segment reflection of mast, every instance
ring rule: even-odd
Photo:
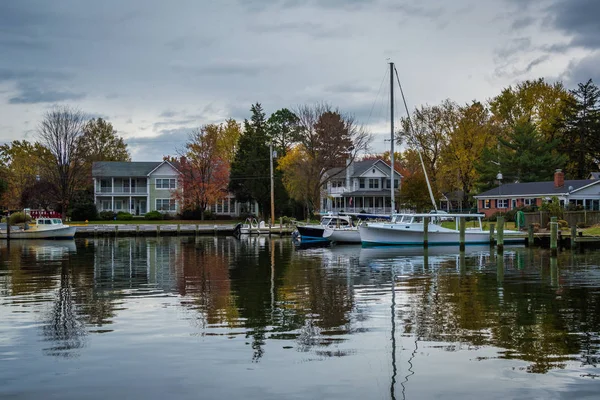
[[[391,329],[392,352],[392,367],[393,373],[391,381],[390,392],[391,399],[395,400],[395,387],[397,370],[396,363],[396,350],[395,327],[395,284],[394,267],[392,266],[391,270],[392,274],[391,281],[392,292],[391,311],[391,323],[392,331]]]

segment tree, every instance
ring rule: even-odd
[[[251,106],[252,115],[250,121],[244,120],[244,131],[239,140],[234,159],[231,165],[231,172],[228,190],[233,193],[238,201],[245,202],[254,200],[258,202],[261,212],[267,211],[270,200],[270,170],[267,125],[264,113],[260,102]]]
[[[353,116],[345,114],[327,104],[317,104],[312,106],[308,105],[300,106],[295,113],[298,118],[298,138],[302,153],[305,158],[304,169],[300,175],[305,179],[304,186],[308,192],[302,198],[291,196],[299,201],[304,201],[307,208],[312,211],[319,207],[321,188],[331,179],[327,173],[331,168],[341,167],[345,169],[348,161],[353,162],[359,153],[367,149],[371,136],[355,120]],[[284,175],[291,172],[286,168]]]
[[[518,83],[515,87],[509,86],[489,102],[494,124],[500,128],[500,132],[505,136],[509,134],[518,123],[531,122],[539,133],[545,140],[552,141],[560,136],[564,128],[564,116],[571,96],[560,82],[552,84],[545,82],[543,78],[532,81],[528,80]]]
[[[277,111],[270,116],[267,122],[268,126],[268,133],[274,147],[282,157],[290,149],[292,145],[300,141],[299,119],[293,112],[286,108],[284,108]]]
[[[284,187],[291,198],[305,205],[310,204],[311,200],[309,196],[313,187],[318,183],[317,178],[314,174],[310,174],[310,158],[303,144],[298,144],[290,149],[278,162],[278,170],[282,172],[282,180]]]
[[[204,212],[208,206],[223,198],[226,194],[226,190],[229,176],[229,164],[222,151],[223,147],[221,142],[226,136],[226,129],[223,125],[209,124],[191,133],[185,146],[186,150],[180,164],[180,168],[183,190],[175,193],[183,203],[183,208],[189,210],[200,210],[202,221],[204,218]]]
[[[117,131],[113,128],[112,124],[101,118],[88,120],[83,130],[83,134],[79,137],[77,145],[80,153],[90,165],[96,161],[131,161],[131,157],[127,148],[127,145],[122,138],[117,135]]]
[[[84,115],[81,111],[65,106],[54,108],[46,113],[38,129],[40,141],[50,152],[49,160],[44,164],[44,173],[47,179],[56,188],[55,198],[61,207],[62,217],[65,218],[69,204],[76,190],[85,186],[87,175],[84,167],[85,159],[78,147],[85,125]]]
[[[233,162],[237,148],[240,136],[242,135],[242,127],[236,120],[229,118],[224,125],[221,125],[218,143],[218,150],[221,157],[229,164]]]
[[[407,118],[402,119],[401,124],[403,131],[396,133],[396,139],[400,144],[405,143],[408,148],[421,152],[425,166],[434,194],[439,193],[438,182],[438,178],[441,167],[440,162],[443,152],[455,125],[457,105],[449,100],[445,100],[440,106],[423,106],[414,110],[411,121]]]
[[[518,122],[507,138],[499,138],[497,149],[485,149],[476,167],[480,174],[480,182],[484,188],[492,186],[498,172],[502,172],[504,182],[530,182],[551,180],[555,169],[562,167],[566,160],[566,155],[558,154],[557,149],[558,139],[548,143],[539,133],[531,121]]]
[[[13,209],[20,208],[27,206],[22,200],[25,192],[38,181],[45,171],[44,164],[49,158],[49,151],[38,143],[31,143],[25,140],[21,141],[17,140],[0,146],[0,160],[3,167],[6,187],[3,195],[4,197],[3,203],[8,207]],[[54,192],[54,187],[50,186],[48,189]]]
[[[478,174],[474,161],[478,159],[485,148],[496,142],[494,128],[490,122],[490,115],[486,107],[478,101],[471,104],[463,106],[457,108],[452,131],[442,152],[441,158],[442,170],[440,174],[445,184],[444,190],[451,191],[457,189],[463,192],[463,204],[468,204],[471,193],[478,178]]]
[[[399,196],[399,203],[401,208],[407,208],[416,210],[418,212],[424,212],[428,210],[432,207],[425,177],[422,171],[419,171],[411,175],[404,177]]]
[[[600,91],[590,78],[585,84],[580,83],[577,89],[570,91],[572,97],[568,103],[568,108],[566,118],[567,129],[565,133],[562,147],[563,152],[569,156],[569,161],[565,169],[568,174],[579,179],[585,179],[591,171],[597,170],[600,159]]]

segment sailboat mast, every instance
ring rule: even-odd
[[[393,91],[394,83],[394,79],[393,75],[394,71],[394,63],[390,61],[390,111],[391,109],[390,117],[391,125],[390,132],[391,136],[390,145],[390,162],[391,166],[390,171],[391,205],[391,211],[390,215],[393,215],[395,211],[395,188],[394,181],[395,183],[394,156],[394,89]]]

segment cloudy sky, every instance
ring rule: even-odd
[[[590,78],[600,84],[600,0],[170,0],[0,0],[0,143],[17,139],[36,140],[36,127],[46,110],[56,104],[67,104],[111,121],[130,146],[134,161],[156,160],[181,148],[190,129],[232,117],[239,120],[249,117],[249,105],[260,101],[268,114],[283,107],[326,101],[352,114],[375,134],[374,151],[382,151],[387,145],[382,141],[387,128],[386,83],[380,91],[389,59],[396,63],[410,107],[437,103],[447,98],[463,103],[491,98],[504,87],[529,78],[561,79],[569,89]]]

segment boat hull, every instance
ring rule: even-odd
[[[359,231],[362,244],[368,246],[391,245],[422,246],[424,243],[424,233],[422,227],[419,229],[407,229],[404,225],[400,224],[393,226],[393,224],[375,226],[361,225]],[[460,232],[456,230],[451,230],[432,231],[428,232],[428,245],[456,245],[460,244]],[[469,229],[465,231],[465,245],[480,244],[490,244],[490,232],[477,229]],[[509,234],[504,237],[505,243],[520,243],[524,241],[524,238],[520,236],[513,236]]]
[[[325,230],[325,226],[315,225],[307,225],[305,226],[297,226],[297,229],[300,236],[301,240],[312,240],[329,241],[325,238],[323,236]]]
[[[28,239],[73,239],[75,235],[76,231],[76,227],[66,226],[61,228],[53,229],[39,230],[35,229],[27,230],[11,230],[10,235],[11,240]],[[0,239],[7,239],[7,231],[0,231]]]
[[[323,233],[323,237],[333,242],[338,243],[361,243],[361,239],[360,234],[357,228],[337,229],[339,228],[326,228]]]

